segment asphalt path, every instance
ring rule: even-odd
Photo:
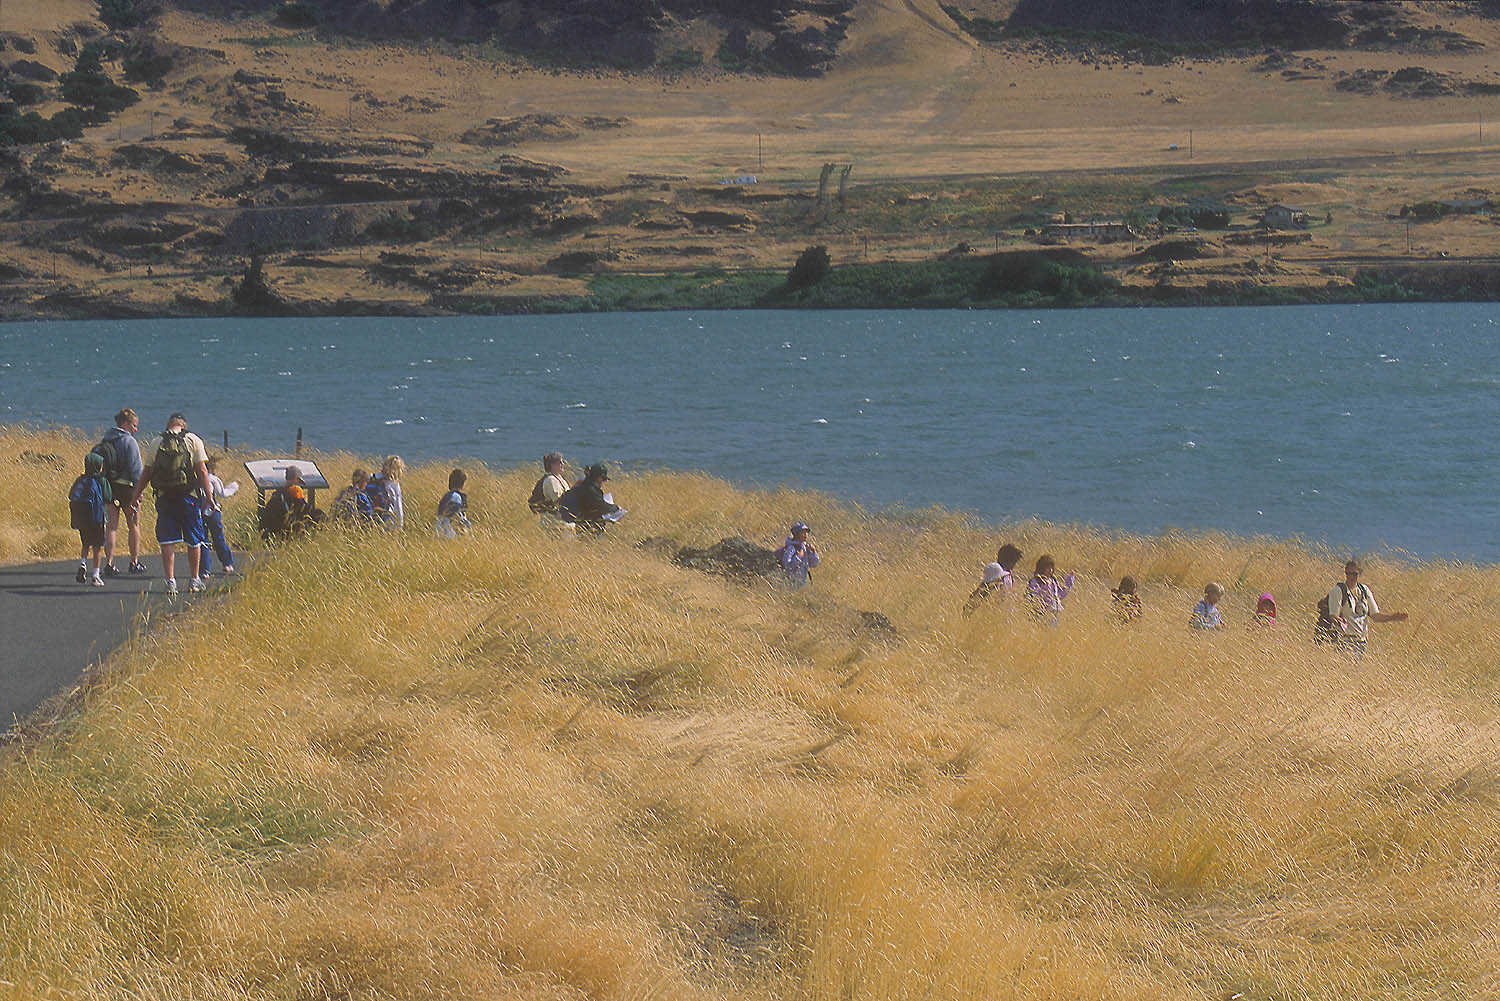
[[[76,583],[77,560],[0,567],[0,735],[9,730],[55,696],[64,696],[77,689],[82,678],[136,631],[147,627],[161,616],[188,608],[204,599],[223,594],[228,584],[239,578],[214,575],[209,588],[201,593],[186,592],[186,579],[179,576],[180,596],[167,596],[158,557],[143,559],[151,573],[105,578],[105,587]],[[248,554],[236,554],[240,569],[249,569]],[[185,558],[178,553],[180,570]],[[117,556],[117,565],[127,561]]]

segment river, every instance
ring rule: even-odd
[[[701,470],[743,485],[809,487],[875,507],[943,504],[999,522],[1034,517],[1143,534],[1179,529],[1305,537],[1352,550],[1402,550],[1423,558],[1498,560],[1495,426],[1500,413],[1500,307],[1490,304],[1012,311],[704,312],[433,319],[387,318],[47,322],[0,325],[0,421],[101,430],[121,405],[141,412],[143,432],[182,409],[205,439],[254,448],[289,450],[300,426],[310,447],[426,459],[477,459],[497,468],[532,462],[556,448],[577,467],[599,459],[629,469]]]

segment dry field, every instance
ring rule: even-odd
[[[34,732],[0,770],[0,996],[183,999],[1112,999],[1473,999],[1500,993],[1500,768],[1496,711],[1500,578],[1495,569],[1370,558],[1366,574],[1387,610],[1408,609],[1409,622],[1375,627],[1369,656],[1357,663],[1310,644],[1311,605],[1336,574],[1339,556],[1271,539],[1110,536],[1035,522],[994,528],[938,509],[892,520],[813,494],[747,492],[698,475],[621,476],[614,488],[632,512],[616,535],[595,544],[554,536],[522,512],[533,472],[472,470],[476,535],[450,544],[428,537],[420,517],[402,537],[329,534],[264,560],[223,605],[203,606],[115,655],[80,715]],[[826,561],[806,591],[741,586],[675,567],[632,547],[647,534],[703,545],[735,533],[769,545],[796,516],[812,522]],[[1043,628],[1020,608],[960,616],[959,607],[1001,537],[1081,574],[1058,628]],[[49,555],[60,514],[24,508],[11,488],[0,499],[4,559]],[[1188,635],[1185,618],[1205,579],[1230,585],[1222,634]],[[1111,621],[1108,586],[1128,571],[1144,581],[1145,618],[1127,629]],[[7,460],[6,482],[61,498],[72,472]],[[84,442],[8,428],[3,451],[81,452]],[[433,465],[408,474],[409,509],[433,507],[447,470]],[[1282,606],[1274,632],[1246,629],[1255,595],[1271,589]],[[885,612],[898,632],[886,639],[858,629],[860,609]],[[335,477],[356,460],[335,454],[318,460]]]

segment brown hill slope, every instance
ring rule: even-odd
[[[1412,239],[1386,218],[1406,202],[1488,196],[1496,166],[1493,127],[1481,132],[1486,88],[1500,89],[1488,50],[1500,43],[1496,22],[1469,7],[1407,4],[1409,21],[1462,34],[1472,45],[1452,49],[1399,42],[1375,52],[1341,49],[1144,65],[1101,51],[1088,61],[1037,41],[982,42],[965,33],[936,0],[859,0],[831,71],[808,81],[722,72],[712,58],[736,25],[713,15],[665,25],[666,45],[698,51],[702,65],[647,73],[547,70],[489,46],[358,40],[275,24],[260,16],[218,16],[165,7],[153,34],[175,58],[157,88],[135,83],[141,102],[71,142],[9,152],[0,204],[0,287],[10,313],[28,316],[102,301],[123,312],[215,308],[252,249],[273,254],[272,276],[292,298],[351,299],[361,308],[433,307],[433,286],[456,285],[491,296],[576,292],[579,261],[601,270],[698,270],[708,266],[785,268],[808,243],[829,242],[838,261],[874,256],[925,259],[961,243],[1026,245],[1025,229],[1051,213],[1119,214],[1142,202],[1212,197],[1252,210],[1288,198],[1337,221],[1299,252],[1317,258],[1443,249],[1459,254],[1487,253],[1493,242],[1488,217],[1434,227]],[[31,60],[65,71],[82,42],[106,36],[83,0],[13,0],[4,7],[0,66]],[[812,199],[824,163],[849,164],[849,201],[820,211]],[[429,262],[381,268],[380,254],[416,250]],[[45,84],[44,116],[63,107],[55,84]],[[722,188],[721,178],[755,174],[755,187]],[[318,253],[316,266],[292,258]]]

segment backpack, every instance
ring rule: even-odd
[[[107,510],[102,481],[95,477],[85,475],[78,478],[69,490],[70,518],[70,528],[83,529],[104,525]]]
[[[267,538],[280,534],[286,530],[290,512],[285,487],[274,490],[258,512],[258,528],[263,538]]]
[[[154,491],[171,499],[178,499],[188,496],[197,486],[190,449],[186,441],[187,431],[162,431],[160,444],[154,456],[149,474],[149,482]]]
[[[102,475],[105,480],[113,482],[123,482],[122,480],[118,480],[116,474],[119,468],[117,448],[109,439],[103,439],[91,449],[91,453],[100,455],[103,460],[103,468]]]
[[[373,511],[377,517],[390,515],[392,511],[392,504],[387,482],[385,476],[376,476],[369,479],[365,488],[365,493],[369,497]]]
[[[372,516],[371,506],[367,496],[362,490],[351,485],[340,492],[333,504],[332,519],[337,522],[368,522]]]
[[[1336,619],[1344,603],[1352,604],[1351,593],[1346,583],[1340,580],[1337,584],[1342,596],[1339,611],[1331,610],[1329,604],[1329,594],[1322,595],[1317,604],[1317,620],[1314,633],[1314,641],[1318,643],[1336,642],[1343,634]]]
[[[532,513],[556,513],[556,507],[547,501],[543,488],[545,482],[550,474],[544,474],[536,483],[528,500],[528,505]]]

